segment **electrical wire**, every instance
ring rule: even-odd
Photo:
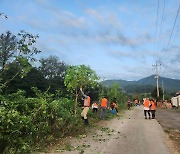
[[[159,0],[158,1],[157,14],[156,23],[155,36],[154,50],[156,50],[157,36],[157,29],[158,25],[159,11]]]
[[[176,16],[173,26],[170,36],[168,42],[166,50],[167,52],[168,50],[172,36],[172,34],[173,34],[176,23],[179,13],[180,9],[180,3],[179,5]]]
[[[164,0],[163,7],[162,17],[161,20],[160,29],[159,36],[157,44],[157,52],[159,50],[159,46],[160,38],[162,30],[162,27],[164,19],[164,14],[165,10],[166,0]]]

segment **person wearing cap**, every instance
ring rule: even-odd
[[[80,88],[80,90],[84,98],[83,110],[81,114],[82,119],[84,120],[84,124],[87,125],[88,125],[88,121],[87,114],[89,110],[90,104],[90,98],[87,94],[86,96],[82,90],[82,88]]]

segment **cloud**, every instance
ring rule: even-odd
[[[74,28],[82,28],[86,26],[86,22],[84,18],[85,17],[75,15],[75,14],[69,11],[64,10],[60,9],[56,6],[51,3],[51,2],[47,0],[45,1],[39,0],[35,1],[44,9],[49,13],[50,13],[51,17],[50,21],[54,23],[57,26],[55,27],[71,28],[71,27]]]
[[[119,58],[123,59],[124,58],[133,58],[134,56],[135,55],[131,52],[123,51],[110,51],[109,50],[108,55],[119,59]]]
[[[89,15],[95,19],[96,19],[96,21],[100,22],[98,21],[103,22],[104,22],[104,17],[99,14],[99,12],[94,9],[89,9],[91,8],[85,10],[85,12]]]
[[[171,78],[180,79],[180,63],[176,61],[172,62],[174,63],[164,63],[166,62],[162,63],[162,66],[159,72],[160,72],[160,76],[161,74],[162,76]]]
[[[125,36],[123,36],[125,35],[119,32],[114,33],[112,32],[111,34],[111,31],[107,31],[103,33],[101,33],[98,35],[96,35],[95,40],[98,42],[105,44],[117,44],[125,46],[129,46],[134,47],[138,45],[136,40],[134,39],[129,38]]]
[[[87,14],[94,19],[95,19],[95,21],[98,25],[109,28],[116,28],[121,29],[123,25],[121,21],[117,15],[117,14],[109,10],[105,9],[101,10],[103,9],[100,10],[96,9],[97,10],[90,8],[89,8],[85,10],[86,15]]]
[[[131,38],[133,37],[128,37],[126,33],[123,29],[123,25],[117,14],[111,11],[105,9],[101,10],[89,8],[84,11],[88,16],[82,14],[77,16],[75,13],[65,10],[60,9],[49,1],[47,0],[36,0],[37,5],[42,8],[41,15],[45,14],[46,18],[39,18],[43,16],[35,16],[35,14],[27,13],[19,17],[23,22],[41,31],[58,33],[60,38],[66,38],[66,40],[70,40],[75,42],[80,41],[87,42],[87,43],[91,42],[96,44],[105,45],[117,45],[128,46],[132,48],[136,48],[142,44],[149,42],[151,39],[150,35],[146,33],[137,37]],[[89,16],[93,18],[94,19],[90,19]]]

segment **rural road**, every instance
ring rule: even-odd
[[[103,120],[98,128],[89,133],[87,136],[78,138],[72,138],[68,143],[72,147],[71,151],[59,151],[60,153],[69,154],[83,153],[88,154],[169,154],[171,153],[167,145],[166,137],[159,123],[155,120],[144,119],[143,112],[143,106],[140,106],[133,109],[118,117],[108,121]],[[54,151],[53,153],[58,153],[58,149],[56,152]]]

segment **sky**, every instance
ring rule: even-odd
[[[37,57],[39,58],[47,58],[50,56],[57,56],[61,62],[62,61],[69,65],[87,65],[96,72],[101,79],[112,79],[137,80],[155,74],[155,69],[152,65],[157,63],[159,65],[158,70],[159,75],[167,78],[180,79],[180,12],[178,12],[180,4],[180,0],[0,0],[0,13],[3,13],[8,16],[7,20],[1,16],[0,21],[0,34],[10,31],[16,35],[21,29],[34,35],[38,34],[40,36],[37,41],[35,46],[42,51]]]

